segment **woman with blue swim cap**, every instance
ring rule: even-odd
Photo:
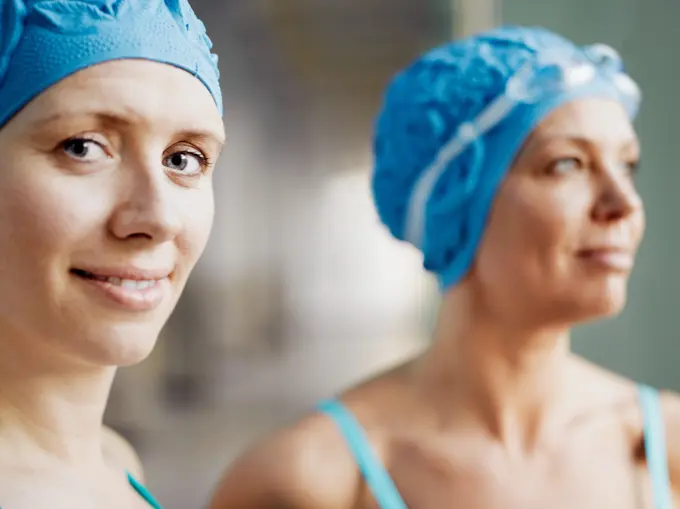
[[[621,378],[569,353],[569,332],[574,324],[619,314],[625,304],[628,279],[644,229],[644,212],[634,179],[641,151],[632,123],[640,103],[640,94],[614,49],[600,45],[581,47],[541,28],[502,27],[433,49],[397,75],[388,86],[376,125],[373,193],[379,216],[394,236],[421,249],[425,266],[441,283],[442,303],[432,345],[421,356],[319,404],[318,411],[255,445],[232,466],[217,492],[212,509],[360,509],[532,509],[673,508],[673,491],[680,486],[680,398]]]
[[[0,508],[5,509],[67,508],[72,509],[161,507],[141,484],[135,455],[123,440],[102,426],[103,414],[116,368],[139,362],[150,353],[209,237],[213,216],[212,172],[224,141],[218,68],[204,27],[185,0],[0,0],[0,221]]]

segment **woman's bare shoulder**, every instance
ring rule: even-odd
[[[674,391],[661,391],[661,402],[664,424],[664,429],[666,437],[666,445],[668,458],[669,472],[672,484],[676,492],[680,493],[680,394]]]
[[[630,379],[601,367],[583,362],[583,374],[580,383],[588,387],[591,394],[600,394],[603,401],[609,401],[611,407],[616,409],[629,431],[634,444],[641,458],[645,457],[643,444],[644,428],[644,417],[640,394],[641,384]],[[660,390],[660,409],[664,427],[670,474],[674,485],[680,487],[680,394],[674,391]]]
[[[141,461],[137,453],[131,444],[121,434],[104,425],[102,432],[102,448],[105,460],[115,469],[125,470],[139,481],[144,483],[144,473]]]
[[[274,432],[255,443],[239,456],[227,470],[220,482],[213,498],[210,509],[224,509],[236,507],[244,509],[271,509],[275,508],[296,509],[350,509],[355,507],[360,478],[353,459],[334,423],[323,414],[313,413],[292,424]]]
[[[360,501],[365,494],[363,481],[353,456],[335,422],[324,413],[313,411],[291,424],[275,431],[252,445],[227,469],[214,495],[211,509],[223,509],[237,507],[244,509],[271,509],[277,507],[289,509],[351,509],[360,505]],[[384,439],[384,415],[389,412],[384,403],[391,400],[387,393],[394,393],[400,367],[365,381],[344,392],[337,398],[355,417],[362,427],[373,449],[382,461],[387,447]]]

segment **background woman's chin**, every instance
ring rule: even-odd
[[[593,281],[586,285],[579,291],[573,293],[576,299],[572,299],[572,306],[576,308],[579,318],[576,322],[586,322],[598,319],[603,319],[615,317],[623,311],[626,305],[628,292],[627,288],[628,282],[627,278],[621,277],[609,277],[600,281]]]

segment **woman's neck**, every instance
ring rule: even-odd
[[[24,349],[19,341],[2,341],[3,354],[0,358],[0,449],[2,456],[16,464],[27,464],[48,466],[58,464],[75,468],[90,468],[103,463],[102,444],[102,424],[103,416],[116,368],[88,367],[71,363],[36,346]],[[32,343],[26,340],[23,345]]]
[[[484,427],[493,438],[503,443],[505,447],[519,454],[531,449],[549,433],[551,419],[561,419],[554,411],[555,402],[562,399],[564,383],[572,364],[570,350],[569,331],[563,328],[520,327],[516,324],[500,323],[494,319],[459,303],[452,304],[445,299],[442,307],[433,345],[418,367],[417,375],[430,395],[437,398],[437,408],[451,408],[458,417],[464,412]]]

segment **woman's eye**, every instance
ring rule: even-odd
[[[174,153],[164,158],[163,163],[166,167],[175,172],[190,175],[194,175],[201,174],[206,166],[206,161],[204,157],[198,154],[191,152],[183,151]]]
[[[82,138],[73,138],[63,143],[62,148],[65,154],[71,158],[83,162],[93,162],[103,158],[107,158],[109,157],[102,145],[93,140]]]
[[[558,174],[564,174],[573,171],[577,171],[583,168],[583,164],[581,160],[577,158],[573,157],[567,158],[562,158],[555,161],[550,165],[549,170],[551,173]]]
[[[626,170],[632,175],[633,175],[637,174],[640,166],[640,160],[633,160],[635,161],[630,161],[625,164]]]

